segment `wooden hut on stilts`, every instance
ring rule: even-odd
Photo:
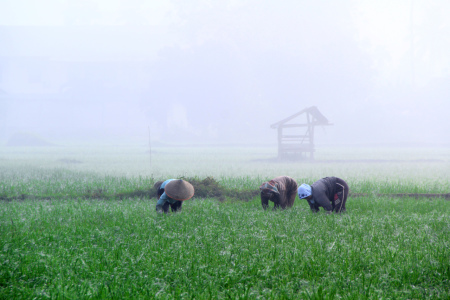
[[[319,125],[322,126],[327,126],[332,125],[322,113],[314,106],[304,109],[285,119],[271,125],[271,128],[278,130],[278,158],[282,160],[298,160],[305,159],[314,160],[315,145],[314,142],[314,127]],[[301,117],[303,114],[305,117],[303,122],[290,122],[294,119]]]

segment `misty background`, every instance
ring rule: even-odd
[[[411,0],[273,1],[239,0],[230,1],[129,0],[0,0],[0,144],[4,145],[17,133],[29,133],[56,144],[71,141],[134,141],[148,143],[149,133],[153,144],[276,144],[276,132],[271,125],[309,106],[316,106],[333,125],[316,129],[316,144],[342,145],[367,144],[450,145],[450,2],[446,0]]]

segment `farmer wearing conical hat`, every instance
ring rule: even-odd
[[[295,198],[297,194],[297,185],[296,181],[292,178],[288,176],[281,176],[273,179],[267,182],[262,183],[260,187],[261,197],[261,202],[264,209],[268,207],[269,200],[274,202],[274,210],[280,207],[284,209],[288,207],[292,207],[294,203]]]
[[[174,212],[181,210],[182,205],[183,201],[187,200],[193,197],[194,193],[194,187],[188,182],[184,180],[180,179],[170,179],[163,182],[159,181],[154,186],[157,191],[157,196],[158,200],[156,206],[156,211],[160,213],[167,213],[170,205],[171,211]]]
[[[338,213],[346,211],[345,203],[346,204],[349,188],[346,182],[342,179],[335,177],[326,177],[317,181],[310,185],[303,183],[298,189],[299,198],[307,200],[310,207],[313,212],[319,212],[319,207],[323,207],[328,213],[334,212]]]

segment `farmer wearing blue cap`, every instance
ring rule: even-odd
[[[166,214],[169,210],[169,205],[172,212],[176,212],[181,210],[182,205],[183,201],[187,200],[193,197],[194,193],[194,187],[188,182],[184,180],[180,179],[169,179],[163,182],[161,181],[156,182],[154,186],[157,192],[157,198],[156,211],[160,213],[164,212]]]
[[[268,207],[269,200],[274,202],[274,210],[280,207],[284,209],[288,207],[292,207],[297,193],[297,185],[296,181],[292,178],[288,176],[279,176],[267,182],[262,183],[260,187],[261,197],[261,202],[264,209]]]
[[[317,181],[310,185],[303,183],[298,189],[298,194],[300,199],[306,199],[310,207],[313,212],[319,212],[319,207],[323,207],[328,213],[334,212],[338,213],[343,212],[346,210],[345,206],[349,190],[347,183],[342,179],[335,177],[326,177]]]

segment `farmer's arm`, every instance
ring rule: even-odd
[[[266,194],[261,193],[261,201],[263,209],[266,209],[268,206],[269,196],[265,195]]]
[[[160,213],[162,213],[162,208],[164,204],[168,199],[168,198],[165,192],[160,196],[160,197],[158,201],[157,202],[156,207],[156,211]]]
[[[328,198],[324,192],[319,192],[315,194],[314,195],[314,199],[315,201],[318,205],[323,207],[327,212],[331,212],[332,211],[332,207],[331,202]]]
[[[313,203],[311,203],[311,202],[307,200],[308,203],[312,212],[318,212],[319,210],[318,206],[317,206]]]

